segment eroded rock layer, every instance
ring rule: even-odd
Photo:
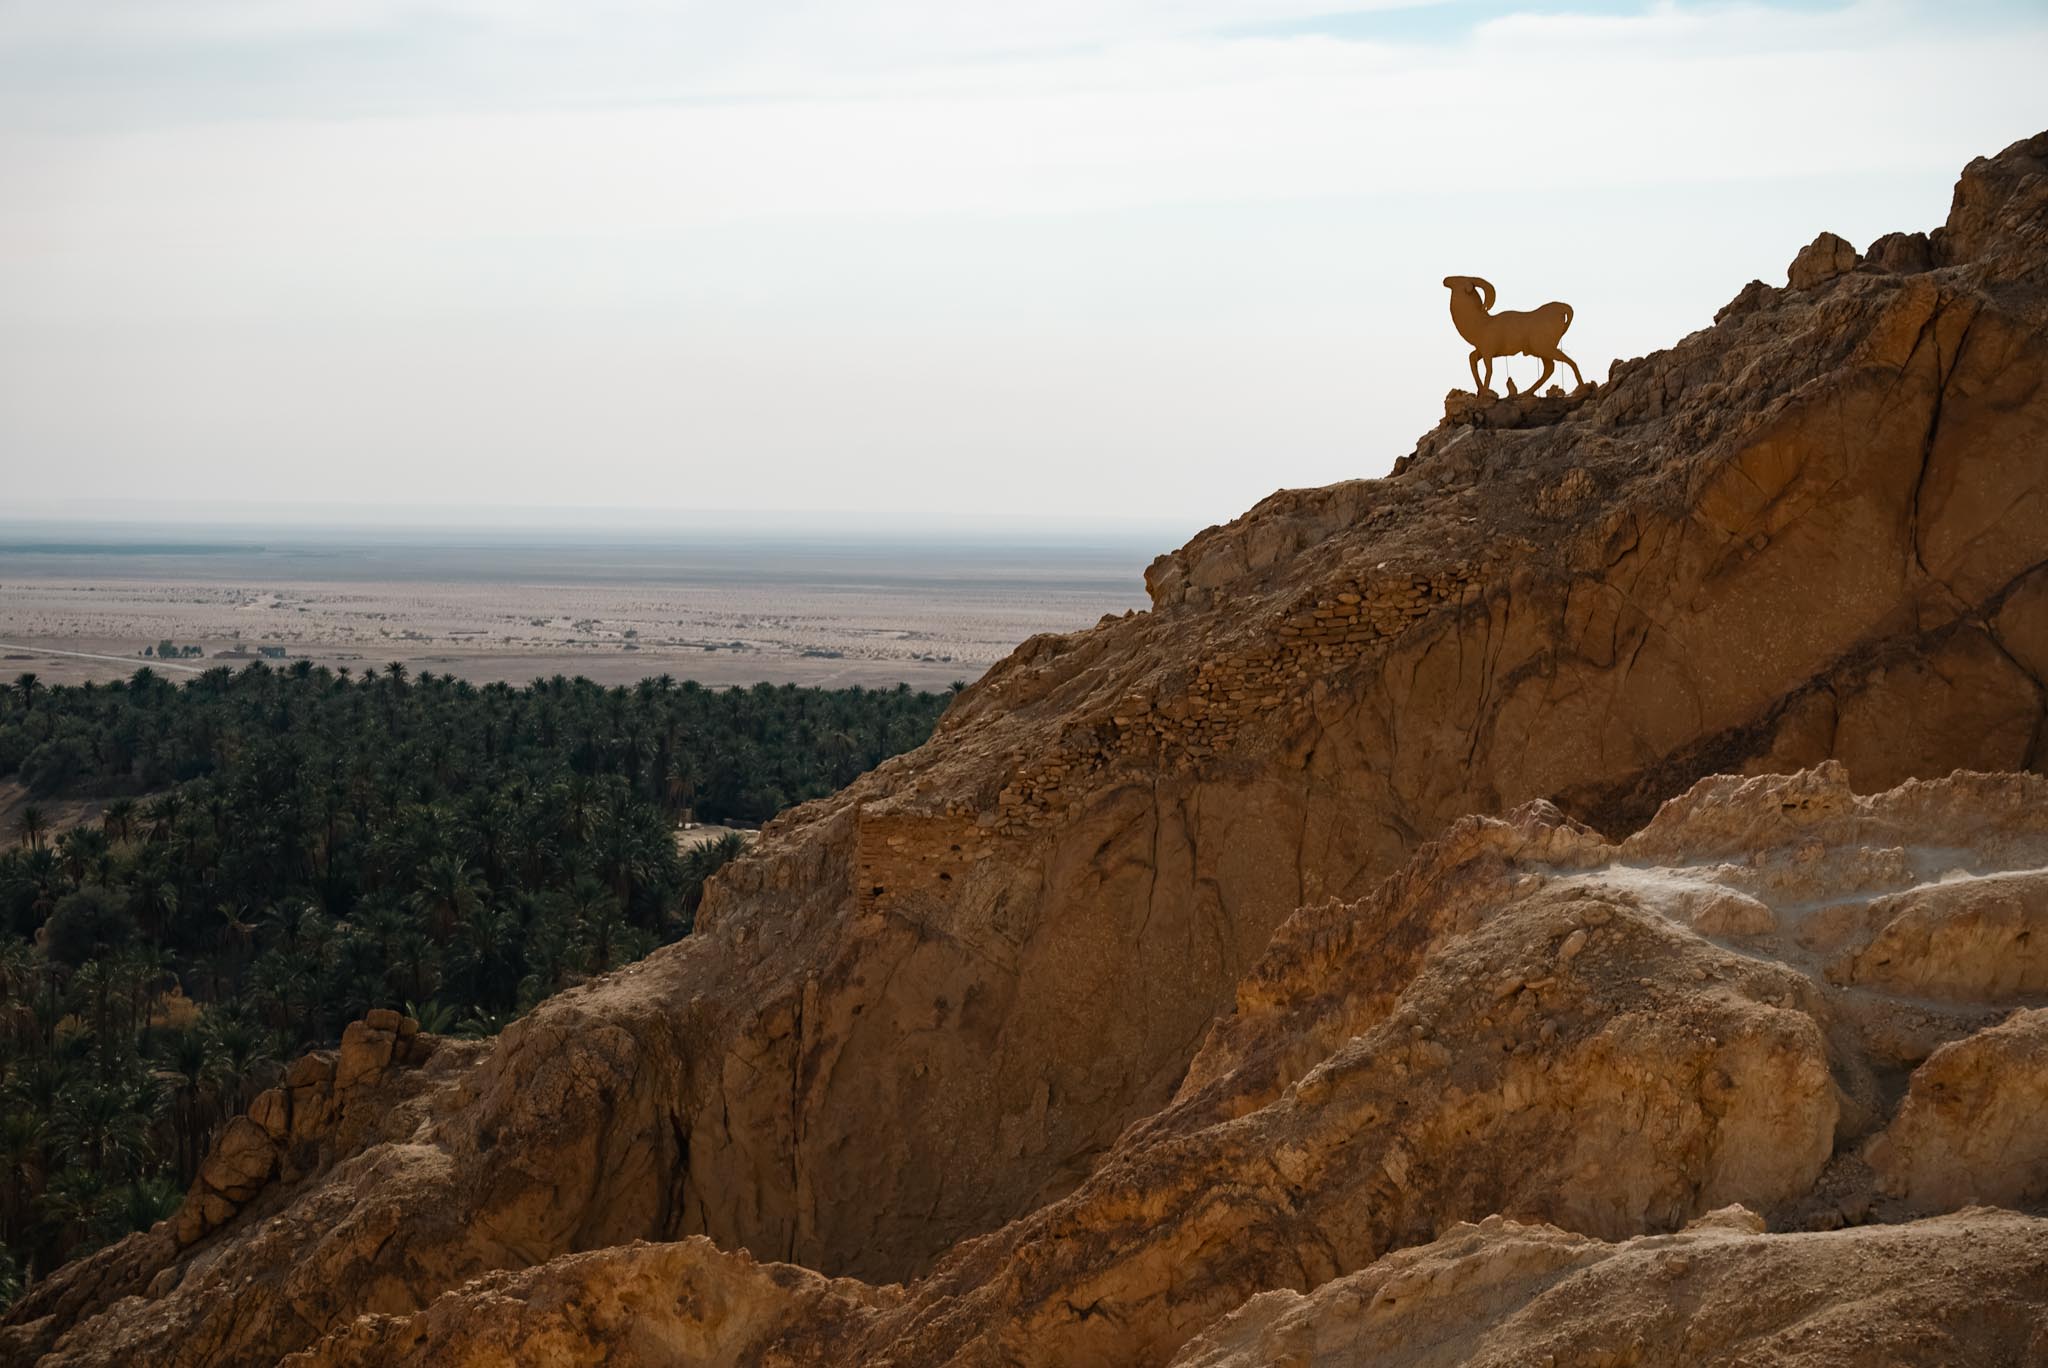
[[[1906,1225],[1822,1234],[1765,1236],[1735,1208],[1673,1235],[1610,1243],[1490,1218],[1302,1296],[1278,1291],[1255,1299],[1177,1356],[1174,1368],[1394,1368],[1523,1368],[1537,1363],[1592,1368],[1691,1363],[1767,1368],[1945,1368],[1960,1364],[2024,1364],[2048,1360],[2048,1221],[2002,1212],[1973,1212]]]
[[[1335,911],[1368,894],[1433,837],[1447,843],[1395,881],[1491,877],[1459,840],[1528,841],[1589,862],[1618,834],[1705,774],[1789,771],[1831,760],[1829,802],[1957,768],[2022,771],[2042,765],[2048,642],[2048,134],[1967,167],[1942,230],[1802,252],[1793,289],[1750,285],[1711,326],[1575,397],[1458,405],[1389,479],[1278,494],[1151,568],[1152,611],[1028,643],[960,698],[929,745],[782,819],[715,884],[695,938],[543,1005],[481,1053],[436,1052],[416,1103],[301,1165],[231,1165],[232,1206],[180,1248],[127,1241],[65,1272],[11,1316],[5,1346],[55,1363],[255,1362],[406,1319],[481,1274],[548,1280],[559,1256],[649,1240],[702,1260],[766,1260],[706,1277],[756,1287],[779,1262],[872,1282],[917,1279],[899,1306],[816,1287],[802,1294],[906,1362],[987,1353],[1163,1356],[1256,1291],[1313,1287],[1453,1222],[1503,1211],[1619,1239],[1733,1200],[1796,1223],[1842,1198],[1884,1212],[1950,1208],[1996,1168],[2001,1202],[2039,1192],[1995,1147],[1967,1156],[1958,1088],[1991,1118],[2022,1115],[2039,1027],[1989,1017],[2039,1000],[2038,965],[2009,941],[1994,993],[1972,966],[2031,894],[1988,889],[1962,918],[1917,859],[1867,875],[1912,903],[1880,912],[1853,882],[1834,895],[1866,910],[1818,922],[1734,878],[1671,875],[1705,903],[1695,919],[1611,870],[1609,896],[1514,896],[1473,926]],[[1373,946],[1281,974],[1320,914],[1334,944]],[[1148,1257],[1079,1233],[1090,1222],[1161,1242]],[[1556,804],[1495,826],[1453,824],[1537,800]],[[1734,935],[1776,936],[1767,954],[1734,948]],[[1960,1082],[1908,1087],[1937,1063]],[[1543,1119],[1581,1112],[1570,1141]]]
[[[2048,1343],[2048,1220],[1976,1204],[2036,1205],[2048,1192],[2040,1103],[2048,1081],[2048,1010],[2010,968],[2048,929],[2048,778],[1962,774],[1859,798],[1835,764],[1795,776],[1708,779],[1618,845],[1538,802],[1505,819],[1465,818],[1367,899],[1301,910],[1284,925],[1211,1032],[1175,1101],[1127,1131],[1076,1191],[951,1253],[909,1287],[873,1288],[721,1251],[702,1239],[571,1256],[454,1290],[417,1315],[365,1318],[316,1345],[304,1366],[487,1363],[514,1344],[545,1345],[565,1363],[995,1364],[1457,1362],[1659,1363],[1720,1362],[2022,1362]],[[1860,971],[1873,959],[1947,985],[1937,998]],[[1822,1357],[1796,1357],[1815,1325],[1857,1325]],[[1767,1296],[1743,1281],[1779,1269]]]

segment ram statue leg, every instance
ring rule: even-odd
[[[1539,377],[1529,388],[1527,392],[1533,395],[1539,393],[1544,385],[1550,378],[1554,371],[1554,362],[1547,356],[1542,356],[1543,368]]]
[[[1471,351],[1468,359],[1476,391],[1483,391],[1484,386],[1480,378],[1480,366],[1481,352],[1476,348]]]
[[[1546,375],[1548,374],[1551,359],[1561,361],[1571,368],[1575,382],[1575,387],[1583,387],[1585,383],[1577,365],[1571,358],[1560,350],[1553,349],[1546,358]]]

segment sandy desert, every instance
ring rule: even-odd
[[[270,656],[362,671],[390,663],[487,683],[568,674],[616,685],[660,674],[722,686],[762,682],[936,688],[971,680],[1033,633],[1070,631],[1143,605],[1142,552],[1135,543],[952,545],[866,541],[828,546],[794,540],[592,546],[554,542],[441,545],[419,538],[367,546],[340,541],[138,547],[113,541],[57,542],[16,537],[0,540],[0,676],[32,671],[51,684],[121,677],[146,664],[175,676]],[[164,640],[196,653],[161,659],[155,651]]]

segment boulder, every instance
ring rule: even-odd
[[[1833,233],[1824,232],[1799,252],[1788,268],[1788,285],[1795,290],[1811,291],[1855,269],[1859,262],[1859,257],[1852,245]]]
[[[1975,1203],[2023,1206],[2048,1196],[2048,1024],[2048,1009],[2018,1010],[2002,1024],[1941,1046],[1912,1074],[1906,1098],[1891,1125],[1868,1145],[1866,1157],[1888,1192],[1914,1210],[1938,1211]]]
[[[1932,248],[1927,234],[1896,232],[1884,235],[1872,243],[1866,256],[1866,263],[1879,270],[1895,273],[1908,274],[1931,270],[1934,264]]]
[[[277,1146],[264,1127],[244,1115],[231,1120],[198,1171],[198,1182],[233,1203],[245,1202],[260,1190],[276,1167]]]
[[[287,1092],[278,1088],[271,1088],[260,1094],[252,1103],[247,1114],[273,1141],[283,1142],[290,1134],[290,1111]]]
[[[381,1029],[366,1020],[349,1023],[344,1031],[335,1068],[334,1087],[337,1092],[375,1081],[391,1063],[397,1039],[395,1028]]]

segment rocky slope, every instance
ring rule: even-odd
[[[1681,1234],[1608,1244],[1545,1227],[1517,1226],[1497,1218],[1455,1228],[1442,1239],[1326,1285],[1307,1297],[1281,1291],[1258,1297],[1185,1349],[1175,1368],[1236,1368],[1283,1363],[1308,1368],[1523,1368],[1527,1365],[1723,1364],[1762,1368],[1833,1364],[1910,1365],[2025,1364],[2048,1360],[2048,1335],[2037,1309],[2048,1296],[2048,1250],[2042,1222],[2003,1212],[1973,1212],[1912,1224],[1829,1234],[1761,1236],[1755,1219],[1735,1212],[1705,1218]]]
[[[963,1243],[912,1286],[877,1288],[723,1252],[704,1239],[578,1254],[462,1287],[413,1316],[364,1316],[292,1362],[310,1368],[381,1364],[598,1363],[958,1364],[1467,1362],[1660,1363],[1709,1349],[1726,1362],[2033,1362],[2048,1349],[2048,1219],[1971,1204],[2037,1205],[2048,1193],[2048,1009],[2048,898],[2048,778],[1962,774],[1858,798],[1838,764],[1792,776],[1708,779],[1618,845],[1537,802],[1504,819],[1465,818],[1366,899],[1304,909],[1286,922],[1210,1033],[1174,1102],[1128,1130],[1079,1189],[992,1234]]]
[[[1498,1212],[1579,1232],[1489,1226],[1401,1256],[1442,1284],[1444,1344],[1489,1345],[1494,1311],[1585,1340],[1596,1311],[1556,1297],[1564,1274],[1648,1287],[1671,1240],[1693,1240],[1699,1305],[1728,1294],[1747,1239],[1809,1284],[1840,1259],[1874,1298],[1910,1277],[1914,1244],[2041,1237],[2016,1214],[1811,1237],[1728,1229],[1648,1238],[1733,1201],[1785,1228],[2038,1200],[2043,1023],[2020,1009],[2044,1003],[2039,780],[1968,778],[1857,801],[1919,775],[2039,768],[2048,745],[2048,134],[1966,168],[1945,227],[1853,249],[1827,236],[1798,256],[1787,289],[1747,286],[1712,326],[1572,397],[1459,400],[1390,479],[1279,494],[1151,567],[1152,611],[1027,644],[959,700],[929,745],[781,821],[718,883],[693,940],[544,1005],[485,1050],[434,1050],[382,1125],[331,1130],[270,1160],[247,1127],[219,1228],[138,1236],[58,1275],[12,1313],[0,1350],[51,1363],[263,1363],[306,1346],[317,1363],[531,1359],[645,1362],[841,1359],[1077,1362],[1258,1355],[1279,1336],[1343,1346],[1381,1302],[1382,1255]],[[2024,1348],[2042,1306],[2039,1264],[1954,1289],[2015,1309],[1972,1330]],[[1607,845],[1707,774],[1793,771],[1837,760],[1798,780],[1709,782],[1620,846]],[[1615,1363],[1654,1360],[1664,1327],[1618,1317]]]

